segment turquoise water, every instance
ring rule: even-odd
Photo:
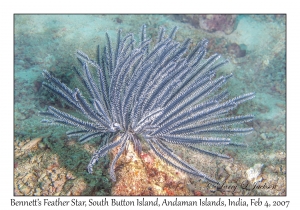
[[[284,16],[266,15],[237,15],[235,30],[230,34],[226,34],[220,31],[210,33],[189,22],[184,18],[171,15],[15,15],[14,82],[14,123],[15,141],[22,141],[29,138],[42,137],[47,136],[49,140],[58,138],[64,139],[65,127],[46,127],[40,123],[39,111],[44,111],[49,104],[61,108],[66,106],[41,87],[43,69],[50,71],[64,82],[71,85],[75,83],[73,69],[78,63],[74,54],[79,49],[89,55],[95,55],[97,45],[105,42],[105,32],[109,33],[112,40],[116,39],[117,29],[121,28],[124,34],[130,33],[139,34],[142,24],[147,24],[147,32],[149,36],[155,37],[161,25],[169,31],[175,26],[180,27],[175,37],[179,41],[184,41],[187,37],[197,42],[204,38],[210,40],[208,55],[217,52],[230,60],[230,64],[219,70],[219,74],[233,73],[234,77],[229,81],[227,86],[232,97],[251,92],[256,92],[256,97],[251,101],[241,105],[233,114],[255,114],[255,120],[250,124],[255,130],[249,135],[231,138],[236,141],[247,143],[249,148],[241,150],[233,150],[236,154],[235,161],[249,168],[258,163],[264,165],[265,173],[267,173],[268,166],[279,167],[280,171],[277,175],[285,180],[286,166],[286,68],[286,25]],[[234,43],[242,47],[246,53],[243,57],[238,57],[233,53],[228,51],[228,47]],[[60,155],[69,153],[58,143],[50,148]],[[66,163],[66,167],[73,168]]]

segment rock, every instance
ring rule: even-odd
[[[23,177],[22,181],[25,183],[29,181],[36,181],[37,178],[36,177],[33,173],[28,173],[27,175]]]
[[[71,172],[67,172],[66,177],[67,180],[71,180],[75,179],[75,178]]]
[[[112,190],[112,194],[117,196],[124,195],[128,196],[131,195],[140,195],[144,196],[149,195],[192,195],[192,192],[188,189],[187,184],[188,177],[181,172],[176,170],[159,159],[150,151],[146,152],[142,152],[139,156],[135,151],[132,143],[130,143],[127,149],[127,154],[123,153],[120,157],[116,164],[115,170],[116,176],[116,181],[113,185]],[[114,148],[111,152],[112,159],[117,153],[119,148]]]
[[[38,143],[38,147],[42,150],[46,149],[47,146],[42,142],[42,141]]]
[[[264,140],[268,139],[267,138],[266,134],[264,133],[263,133],[259,136]]]
[[[39,178],[38,181],[41,182],[46,175],[46,172],[42,172],[42,173]]]
[[[236,58],[244,57],[246,54],[246,50],[241,48],[240,45],[239,45],[236,43],[232,43],[228,45],[227,48],[228,53],[232,55]]]
[[[226,169],[226,170],[222,167],[218,169],[217,174],[218,178],[220,179],[224,177],[228,177],[228,173],[227,170],[230,171],[231,172],[230,166],[228,169]]]
[[[227,165],[225,169],[228,174],[231,175],[233,173],[231,168],[232,166],[232,164],[228,164],[230,165]]]
[[[24,194],[24,195],[28,195],[30,193],[31,189],[32,188],[27,187],[29,186],[24,185],[23,186],[19,186],[19,188],[20,192]]]
[[[23,146],[21,148],[22,151],[25,151],[30,150],[37,146],[37,144],[43,139],[40,137],[38,138],[36,138],[30,141]]]
[[[284,125],[279,125],[279,130],[283,132],[284,134],[286,130]]]
[[[36,188],[34,195],[36,196],[40,196],[41,194],[41,189],[40,188]]]
[[[248,180],[251,181],[255,182],[263,180],[262,179],[262,177],[258,175],[260,175],[262,171],[263,164],[257,163],[259,164],[256,164],[251,168],[246,171],[247,177]]]
[[[200,28],[211,33],[211,32],[222,31],[226,34],[229,34],[233,32],[235,27],[236,21],[236,15],[199,15],[199,24]]]
[[[211,32],[221,31],[225,33],[225,34],[229,34],[233,32],[236,26],[236,15],[175,15],[174,17],[175,19],[179,19],[181,22],[185,22],[190,24],[191,25],[196,28],[200,28],[208,32],[213,33]]]

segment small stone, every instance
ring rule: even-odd
[[[30,193],[31,189],[32,188],[27,187],[29,186],[24,185],[20,187],[19,186],[20,193],[21,191],[24,195],[28,195]]]
[[[267,180],[268,179],[268,175],[264,174],[266,173],[265,170],[263,174],[261,174],[261,176],[263,180]]]
[[[41,189],[40,188],[36,188],[36,190],[34,194],[34,195],[39,196],[41,195]]]
[[[45,176],[46,176],[46,172],[43,172],[39,178],[38,180],[40,183],[41,179],[42,181]]]
[[[280,173],[281,171],[281,170],[280,166],[277,166],[275,167],[276,173]]]
[[[242,49],[242,47],[236,43],[232,43],[228,45],[227,48],[228,53],[232,55],[236,58],[240,58],[245,56],[246,54],[246,50],[244,49]]]
[[[55,173],[51,173],[51,177],[50,178],[52,182],[56,181],[57,179],[57,174]]]
[[[262,179],[261,175],[260,177],[259,175],[260,175],[262,170],[263,164],[259,164],[261,163],[257,164],[256,164],[251,168],[246,171],[247,175],[247,179],[250,181],[255,181],[253,182],[261,181]]]
[[[232,174],[232,172],[231,168],[232,164],[228,164],[230,165],[227,165],[225,169],[228,174]]]
[[[39,148],[43,150],[46,149],[46,145],[42,142],[39,142],[38,145]]]
[[[33,173],[28,173],[27,175],[23,177],[22,181],[25,183],[29,181],[31,181],[31,180],[36,178]]]
[[[228,171],[226,170],[231,171],[230,167],[226,166],[229,167],[225,170],[223,167],[219,168],[217,174],[218,178],[222,180],[223,181],[228,177],[228,173],[225,171]]]
[[[31,140],[27,140],[19,142],[19,147],[21,147],[29,141]]]
[[[75,179],[75,178],[69,171],[66,176],[67,179],[70,180]]]
[[[40,138],[36,138],[30,141],[23,146],[22,147],[21,149],[22,151],[29,150],[35,147],[36,145],[37,147],[37,144],[42,140],[41,136]]]
[[[15,152],[15,157],[17,158],[25,153],[19,150],[16,151]]]
[[[259,136],[264,140],[268,139],[267,138],[266,134],[264,133],[263,133]]]

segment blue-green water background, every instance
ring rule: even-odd
[[[205,38],[210,41],[209,54],[217,52],[230,60],[230,64],[219,70],[219,74],[233,73],[234,77],[228,82],[227,87],[232,96],[236,96],[250,92],[256,92],[256,97],[250,102],[243,104],[236,110],[235,114],[255,114],[255,120],[251,125],[255,129],[252,134],[240,137],[233,137],[233,140],[247,143],[249,147],[239,152],[237,159],[242,160],[244,164],[250,167],[257,163],[278,166],[286,168],[285,161],[277,158],[277,153],[286,154],[286,29],[285,16],[278,17],[274,15],[238,15],[234,32],[228,35],[222,32],[209,33],[186,22],[182,22],[179,18],[173,15],[15,15],[14,36],[14,125],[15,141],[20,141],[31,138],[50,135],[60,138],[65,138],[64,133],[67,130],[62,127],[47,127],[40,123],[41,119],[38,115],[39,111],[45,110],[48,105],[63,106],[58,100],[41,87],[43,68],[50,71],[66,83],[75,83],[72,79],[74,75],[73,66],[79,66],[74,54],[78,49],[95,58],[97,44],[105,44],[105,32],[109,33],[113,41],[116,37],[117,30],[121,28],[124,34],[130,33],[139,34],[142,25],[146,23],[148,36],[155,37],[161,25],[170,31],[174,26],[180,27],[175,38],[179,41],[183,41],[187,38],[191,38],[195,43]],[[246,50],[246,56],[238,58],[228,52],[226,46],[235,42]]]

